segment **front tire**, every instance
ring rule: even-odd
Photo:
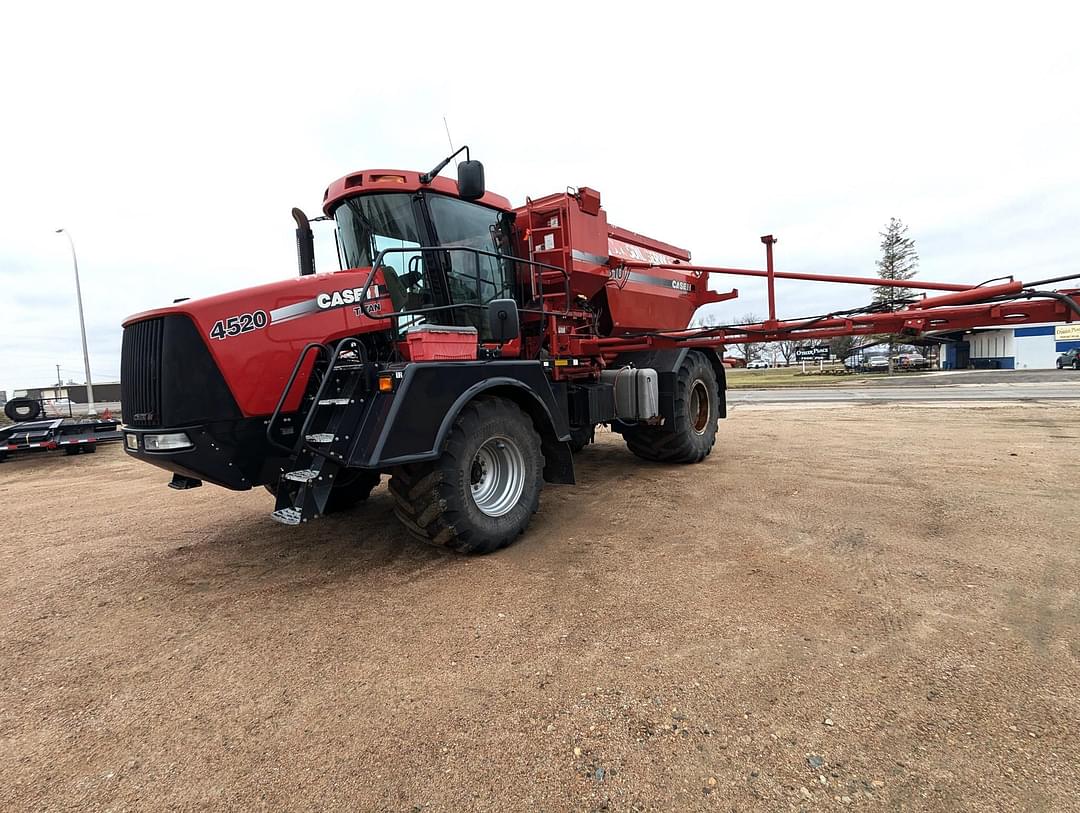
[[[372,490],[380,483],[381,476],[377,471],[353,469],[341,469],[338,475],[338,480],[334,485],[328,497],[324,512],[328,514],[341,512],[347,510],[368,499]]]
[[[438,460],[402,466],[393,471],[389,486],[395,501],[395,513],[407,530],[421,540],[465,554],[488,554],[509,545],[525,530],[538,507],[543,481],[544,460],[537,431],[528,415],[516,403],[500,398],[478,398],[465,406],[456,420]]]
[[[630,452],[643,459],[667,463],[699,463],[709,455],[715,443],[720,410],[720,394],[715,372],[705,356],[697,351],[689,351],[681,364],[676,377],[674,419],[661,426],[629,425],[622,432]]]

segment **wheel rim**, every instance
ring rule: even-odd
[[[704,434],[709,424],[710,406],[709,392],[704,383],[699,379],[692,384],[689,405],[689,415],[692,427],[695,433],[699,435]]]
[[[497,517],[507,514],[519,501],[525,485],[525,463],[524,456],[515,441],[505,436],[494,436],[486,441],[477,451],[470,468],[471,493],[474,503],[481,512],[490,517]]]

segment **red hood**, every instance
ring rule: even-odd
[[[373,282],[362,310],[357,301],[371,269],[352,270],[293,278],[199,299],[190,300],[133,315],[123,322],[125,327],[137,321],[174,314],[184,314],[192,320],[224,377],[242,412],[247,416],[270,414],[303,348],[312,341],[325,342],[352,335],[390,329],[390,320],[377,318],[377,311],[390,311],[391,305],[379,274]],[[293,390],[297,401],[303,389],[303,380]],[[287,409],[295,408],[295,404],[286,404]]]

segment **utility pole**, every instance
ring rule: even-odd
[[[58,395],[59,397],[59,388],[62,387],[62,380],[60,372],[60,364],[56,364],[57,375],[57,379]]]
[[[74,244],[70,234],[63,228],[58,228],[55,233],[62,233],[67,237],[71,250],[74,268],[80,327],[84,360],[88,406],[88,414],[95,414],[94,399],[89,360],[80,283],[78,270],[77,257]]]

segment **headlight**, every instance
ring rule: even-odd
[[[138,439],[137,435],[131,433],[125,434],[125,442],[126,446],[129,450],[136,451],[138,450]]]
[[[182,432],[177,433],[157,434],[148,434],[143,436],[143,442],[145,450],[149,452],[162,451],[175,451],[193,448],[193,444],[188,436]]]

